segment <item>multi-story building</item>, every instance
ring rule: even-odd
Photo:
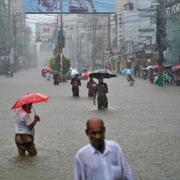
[[[12,0],[10,3],[10,12],[12,19],[12,24],[13,34],[12,32],[13,39],[13,43],[12,50],[14,58],[14,67],[15,71],[21,70],[19,69],[21,68],[29,68],[27,67],[31,66],[31,59],[32,49],[30,43],[31,34],[30,29],[29,30],[26,26],[26,18],[24,10],[24,1],[22,0]]]
[[[7,0],[1,0],[0,3],[0,55],[2,56],[8,53],[8,48],[10,45],[10,41],[8,41],[9,39],[8,40],[10,33],[10,20],[9,9],[9,5]]]
[[[166,0],[166,32],[167,46],[166,57],[167,63],[175,65],[176,64],[180,64],[180,0]]]
[[[68,26],[68,29],[65,28],[66,40],[66,46],[63,50],[67,57],[70,56],[72,61],[71,60],[72,65],[80,68],[82,67],[86,67],[92,70],[100,67],[104,67],[109,58],[105,56],[109,53],[109,51],[108,46],[109,48],[108,38],[110,34],[110,30],[108,31],[109,24],[108,23],[108,15],[106,14],[100,15],[99,13],[98,15],[94,14],[86,14],[88,15],[82,14],[84,15],[78,15],[72,19],[74,20],[69,23],[69,26],[67,20],[65,23],[65,27]],[[71,51],[68,50],[71,49]]]
[[[9,48],[8,48],[10,44],[7,40],[9,36],[9,28],[10,30],[9,25],[8,10],[8,6],[7,1],[3,0],[1,0],[0,3],[0,74],[2,74],[6,73],[7,69],[6,71],[7,68],[6,68],[9,63],[9,58],[7,58],[7,53],[8,55]]]
[[[129,67],[131,66],[131,62],[135,57],[133,51],[134,46],[137,44],[138,44],[138,38],[139,18],[139,14],[137,10],[135,8],[135,1],[133,0],[125,0],[121,1],[117,1],[117,5],[121,7],[117,8],[117,15],[118,35],[118,42],[119,52],[120,56],[115,56],[114,58],[116,59],[117,65],[117,70],[121,69],[124,67]]]
[[[38,49],[39,49],[38,54],[38,66],[41,67],[47,65],[49,62],[50,58],[52,58],[53,54],[53,36],[56,25],[53,23],[36,23],[35,26],[35,36]],[[57,40],[57,37],[56,38]]]
[[[120,69],[126,66],[127,67],[132,68],[137,65],[139,66],[142,64],[151,63],[152,49],[154,43],[155,45],[156,35],[156,9],[153,5],[154,0],[126,0],[120,1],[117,0],[117,4],[120,8],[117,8],[118,18],[118,44],[120,51],[120,55],[117,59],[118,65]]]
[[[30,38],[31,33],[29,29],[29,28],[26,27],[25,19],[26,21],[26,19],[24,11],[24,1],[22,0],[1,0],[0,3],[0,45],[1,43],[0,50],[1,54],[4,55],[8,56],[9,60],[9,65],[14,71],[18,71],[23,65],[28,66],[26,65],[32,61],[28,60],[32,58],[30,54],[34,54],[30,51],[32,51],[30,43]]]

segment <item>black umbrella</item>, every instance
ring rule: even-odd
[[[97,70],[96,70],[90,73],[90,76],[96,78],[97,79],[104,78],[108,78],[117,77],[117,75],[116,75],[109,70],[107,69],[99,69]]]

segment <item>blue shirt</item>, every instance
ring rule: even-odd
[[[75,157],[75,175],[74,180],[134,180],[134,177],[131,169],[125,157],[121,148],[116,142],[112,141],[105,141],[105,149],[103,153],[103,154],[95,149],[91,144],[89,144],[80,149],[77,153]]]

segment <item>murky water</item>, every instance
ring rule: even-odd
[[[6,160],[3,168],[1,165],[1,170],[0,179],[16,180],[20,179],[24,179],[28,180],[33,179],[41,179],[45,180],[52,179],[61,179],[60,172],[60,168],[59,164],[60,160],[59,152],[48,152],[42,149],[39,149],[40,153],[37,157],[28,157],[30,156],[21,157],[15,156],[17,157],[9,157],[7,161]]]
[[[180,134],[179,132],[180,126],[179,122],[180,92],[177,87],[166,87],[162,88],[151,85],[148,81],[136,80],[136,84],[132,87],[127,84],[126,80],[121,77],[105,80],[109,87],[109,95],[108,93],[109,107],[107,110],[100,111],[93,104],[92,100],[87,97],[86,81],[82,81],[82,85],[80,89],[80,98],[73,99],[70,82],[62,83],[58,86],[54,86],[52,81],[47,81],[41,77],[38,70],[29,70],[31,71],[17,73],[13,78],[0,77],[0,172],[0,180],[73,180],[73,167],[74,157],[78,149],[89,142],[84,131],[87,119],[92,116],[99,116],[104,120],[106,127],[106,138],[115,140],[122,146],[137,179],[150,180],[159,179],[164,180],[175,179],[179,179],[180,175],[180,166],[178,165],[180,161]],[[37,114],[41,116],[41,121],[36,127],[35,143],[38,151],[37,157],[27,157],[21,158],[17,156],[17,150],[14,141],[14,118],[15,112],[10,110],[11,105],[21,96],[28,92],[39,92],[47,94],[50,98],[48,102],[40,104],[34,105]]]

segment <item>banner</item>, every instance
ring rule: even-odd
[[[74,14],[82,14],[101,13],[115,13],[116,0],[25,0],[25,13],[28,14],[37,13],[35,14],[51,13],[55,13]]]
[[[35,29],[36,41],[36,42],[51,43],[53,42],[54,26],[55,25],[49,24],[42,24],[36,23]]]

